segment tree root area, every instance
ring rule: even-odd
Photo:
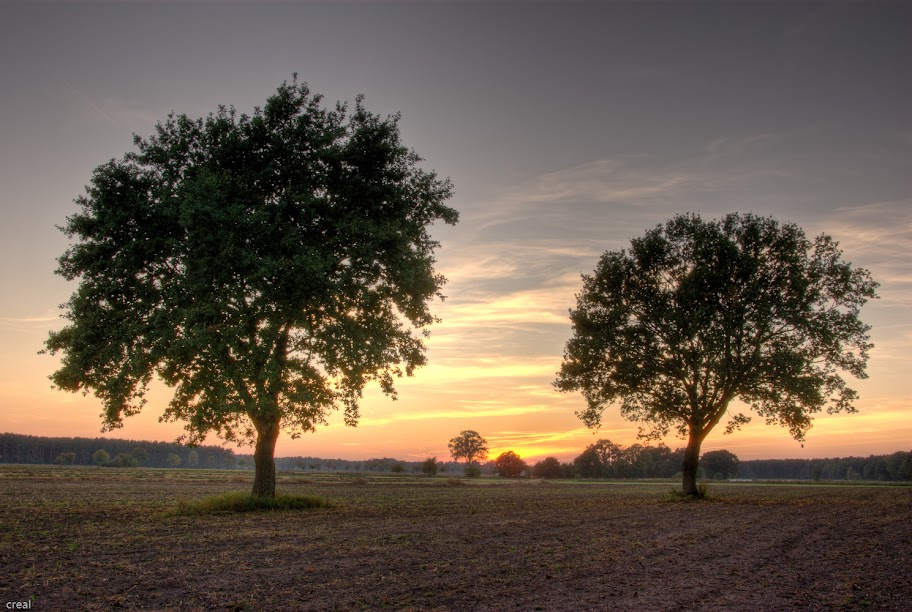
[[[0,471],[0,602],[32,600],[34,610],[655,610],[912,609],[912,487],[716,485],[709,500],[685,502],[668,494],[672,484],[480,483],[451,487],[445,479],[280,477],[281,492],[324,495],[336,504],[331,509],[183,516],[170,512],[180,501],[242,488],[214,472],[205,478],[140,478],[127,472],[85,471],[86,476],[51,477],[36,467],[35,473]]]

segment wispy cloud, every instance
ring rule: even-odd
[[[551,411],[551,407],[540,405],[506,406],[497,403],[467,402],[458,407],[444,410],[423,410],[419,412],[402,412],[386,417],[380,417],[364,416],[359,421],[359,426],[364,428],[382,426],[396,423],[422,421],[451,420],[465,422],[471,419],[498,417],[514,417]]]
[[[45,315],[39,315],[19,317],[0,317],[0,328],[5,330],[33,334],[43,331],[60,324],[62,318],[57,314],[47,314]]]
[[[138,126],[151,126],[162,117],[149,110],[133,107],[116,98],[110,96],[101,98],[89,94],[73,85],[68,79],[61,77],[61,81],[67,89],[96,114],[108,122],[115,125]]]
[[[880,201],[839,208],[826,221],[827,232],[839,240],[841,248],[845,250],[847,260],[862,260],[882,286],[882,290],[892,299],[902,299],[905,306],[912,306],[909,293],[912,288],[912,199],[893,201]]]

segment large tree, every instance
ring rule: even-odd
[[[420,158],[400,142],[398,115],[382,118],[365,110],[360,95],[351,114],[343,103],[327,109],[296,77],[292,84],[285,83],[250,117],[224,107],[204,119],[171,114],[146,141],[135,135],[136,150],[96,168],[86,194],[75,200],[81,209],[61,229],[74,243],[59,260],[59,274],[80,284],[64,308],[69,324],[48,337],[47,351],[62,354],[62,366],[50,377],[61,390],[94,392],[102,401],[104,430],[115,428],[142,408],[147,387],[156,375],[176,391],[162,419],[186,423],[186,441],[197,444],[211,431],[228,442],[255,441],[254,496],[275,495],[274,448],[282,427],[295,436],[316,430],[332,410],[343,409],[346,424],[356,425],[362,388],[373,379],[395,400],[394,379],[424,364],[426,328],[436,320],[428,308],[446,280],[434,271],[436,243],[427,230],[437,220],[454,225],[459,214],[443,204],[452,195],[451,183],[419,167]]]
[[[823,234],[811,242],[799,227],[752,215],[730,214],[720,220],[705,221],[697,215],[684,213],[632,240],[630,250],[606,251],[593,275],[583,275],[583,289],[571,314],[573,330],[555,386],[563,392],[581,391],[588,404],[578,415],[588,427],[598,428],[605,407],[619,400],[622,417],[652,426],[639,432],[644,439],[660,439],[673,428],[687,440],[682,469],[684,494],[697,495],[696,478],[701,443],[725,416],[733,400],[741,400],[771,424],[786,426],[795,439],[802,442],[816,412],[855,412],[856,392],[847,386],[840,371],[863,379],[870,347],[868,327],[857,317],[865,301],[875,297],[877,285],[867,271],[843,261],[837,242]],[[729,433],[750,420],[742,413],[731,414],[726,429]]]

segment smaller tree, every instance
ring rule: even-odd
[[[603,478],[605,475],[605,470],[598,452],[594,446],[590,444],[579,456],[575,458],[573,462],[576,471],[581,478]]]
[[[734,213],[712,222],[693,214],[679,215],[631,242],[630,249],[609,251],[602,256],[593,275],[585,275],[575,310],[570,311],[574,334],[567,344],[556,386],[562,392],[582,391],[588,407],[577,414],[589,428],[599,428],[605,408],[617,404],[623,417],[648,424],[639,432],[643,439],[658,440],[674,430],[687,441],[682,462],[682,492],[687,495],[699,495],[696,484],[701,444],[724,419],[726,433],[732,433],[751,419],[745,414],[728,412],[739,400],[771,424],[786,426],[793,438],[802,443],[816,413],[854,413],[857,393],[846,385],[842,373],[866,379],[870,327],[858,319],[862,305],[876,297],[877,284],[868,271],[843,261],[837,242],[824,234],[811,241],[795,224],[781,224],[773,219]]]
[[[524,469],[527,467],[525,462],[514,452],[511,450],[501,453],[495,460],[496,469],[499,475],[508,478],[516,478],[520,477]]]
[[[552,456],[544,459],[536,463],[532,468],[532,474],[537,478],[548,479],[561,478],[563,475],[563,471],[559,460]]]
[[[136,461],[138,465],[144,465],[148,458],[145,448],[141,447],[137,447],[132,450],[130,454]]]
[[[421,465],[421,470],[425,475],[432,476],[436,475],[438,471],[438,465],[436,457],[429,457],[423,461]]]
[[[98,449],[93,455],[92,457],[95,464],[100,467],[101,466],[110,460],[110,455],[103,449]]]
[[[167,456],[167,462],[170,467],[175,468],[181,465],[182,460],[180,456],[174,453],[169,453]]]
[[[704,453],[700,459],[700,462],[705,472],[709,477],[714,478],[718,476],[725,479],[734,477],[738,475],[739,458],[728,450],[718,450]]]
[[[73,452],[66,452],[64,453],[60,453],[56,459],[56,463],[63,465],[71,465],[75,462],[76,454]]]
[[[195,468],[199,466],[199,456],[197,450],[190,450],[188,454],[187,461],[187,466],[191,468]]]
[[[457,436],[451,439],[448,444],[451,456],[457,461],[463,458],[466,462],[466,471],[467,475],[473,462],[484,460],[487,456],[488,449],[486,440],[473,430],[464,430]]]
[[[116,467],[121,468],[125,467],[130,468],[138,466],[138,462],[132,455],[125,453],[119,453],[118,455],[102,464],[105,467]]]

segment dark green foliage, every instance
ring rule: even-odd
[[[137,460],[129,454],[125,453],[121,453],[111,459],[106,461],[101,464],[104,467],[115,467],[122,468],[126,467],[128,468],[137,467],[139,464]]]
[[[272,497],[275,488],[274,447],[281,427],[297,436],[325,422],[330,411],[341,409],[349,426],[359,421],[358,402],[365,384],[375,379],[386,394],[395,398],[394,378],[412,373],[426,362],[423,339],[434,320],[428,304],[440,295],[445,279],[434,271],[436,243],[427,231],[434,222],[456,223],[459,214],[443,204],[452,194],[451,183],[417,167],[421,159],[399,141],[398,116],[381,118],[366,111],[359,96],[352,114],[341,103],[328,110],[305,84],[284,84],[251,117],[223,107],[203,120],[171,115],[148,140],[135,137],[136,150],[97,168],[77,213],[61,229],[74,243],[59,260],[58,274],[80,285],[65,306],[68,326],[50,334],[45,346],[50,354],[62,353],[62,367],[51,376],[56,386],[67,391],[90,391],[103,401],[103,428],[111,430],[142,408],[148,385],[156,375],[175,390],[163,419],[185,422],[188,442],[197,443],[213,432],[228,442],[256,440],[254,494]]]
[[[560,462],[556,457],[548,457],[536,463],[532,468],[532,475],[537,478],[550,479],[562,478],[564,475]]]
[[[733,478],[739,475],[739,460],[737,456],[729,451],[725,450],[708,451],[702,455],[700,459],[700,463],[705,473],[715,479],[722,479]]]
[[[738,397],[769,423],[785,426],[796,440],[803,440],[816,412],[854,412],[855,391],[848,387],[839,372],[863,378],[870,348],[868,327],[858,319],[861,306],[876,295],[877,284],[867,271],[842,261],[838,244],[827,235],[809,241],[799,227],[752,215],[731,214],[719,221],[704,221],[697,215],[685,213],[633,240],[630,249],[604,253],[593,276],[583,276],[583,288],[571,313],[574,335],[568,342],[555,386],[562,392],[581,391],[589,406],[577,415],[590,427],[598,428],[605,407],[619,401],[622,417],[648,424],[640,436],[655,440],[674,430],[688,439],[683,469],[685,494],[696,494],[696,474],[702,441],[727,415],[730,402]],[[742,414],[729,415],[726,432],[734,431],[750,419]]]
[[[498,475],[509,478],[518,478],[527,467],[526,463],[513,451],[505,451],[498,456],[494,461]]]
[[[56,459],[56,463],[63,465],[72,465],[76,458],[76,454],[72,452],[67,452],[65,453],[60,453]]]
[[[73,465],[94,465],[92,453],[103,446],[110,455],[129,454],[143,467],[168,467],[167,456],[172,453],[182,457],[187,457],[191,449],[186,446],[174,443],[142,441],[142,446],[137,446],[138,441],[112,438],[78,438],[46,437],[7,433],[0,433],[0,463],[21,463],[42,464],[55,463],[61,454],[73,454]],[[193,449],[198,454],[200,467],[210,469],[235,468],[235,457],[232,450],[204,444]]]
[[[626,448],[603,438],[587,448],[573,461],[579,476],[585,478],[668,478],[680,472],[684,453],[683,449],[672,450],[662,443],[654,447],[638,444]]]
[[[137,447],[132,450],[130,454],[136,461],[138,465],[145,465],[148,459],[148,455],[146,451],[143,447]]]
[[[845,480],[851,468],[853,475],[860,475],[864,480],[890,482],[903,481],[912,481],[912,451],[900,451],[887,455],[873,455],[866,457],[855,457],[812,459],[769,459],[740,461],[740,474],[743,478],[777,480],[781,479],[794,480]]]

